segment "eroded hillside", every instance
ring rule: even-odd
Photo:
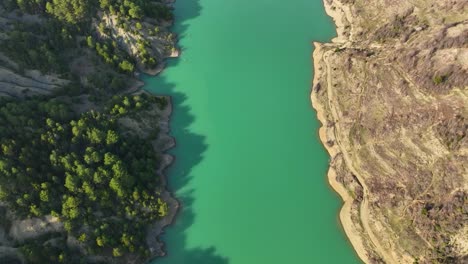
[[[362,259],[369,263],[466,263],[468,259],[468,137],[468,3],[464,1],[423,1],[381,0],[372,2],[359,0],[325,0],[327,11],[334,19],[338,27],[338,36],[332,43],[318,44],[314,54],[316,74],[312,98],[324,125],[322,139],[332,155],[330,179],[347,202],[341,214],[347,233]]]
[[[64,88],[69,93],[91,92],[95,98],[105,93],[118,92],[138,84],[133,75],[137,70],[154,75],[160,72],[164,67],[164,59],[178,56],[178,51],[175,46],[177,36],[168,30],[173,21],[172,8],[173,0],[137,1],[138,5],[131,1],[76,1],[77,6],[62,4],[69,2],[53,1],[28,1],[6,0],[0,3],[0,96],[19,97],[50,94]],[[63,14],[67,9],[70,14]]]

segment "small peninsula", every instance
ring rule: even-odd
[[[136,0],[2,0],[0,6],[0,263],[145,263],[154,258],[165,254],[158,239],[164,227],[171,223],[179,205],[166,188],[166,180],[163,171],[174,159],[164,152],[175,145],[174,139],[169,136],[169,119],[172,107],[170,97],[152,95],[138,89],[143,84],[138,79],[139,72],[155,75],[163,69],[165,58],[179,56],[175,45],[177,38],[169,29],[173,22],[173,1],[167,0],[144,1]]]
[[[312,102],[323,125],[320,131],[320,138],[330,154],[329,182],[345,201],[340,217],[344,229],[360,258],[366,263],[468,263],[468,34],[468,1],[402,1],[324,0],[326,10],[336,23],[338,36],[330,43],[316,43],[313,55],[315,74],[312,92]]]

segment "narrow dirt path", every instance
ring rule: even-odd
[[[369,199],[369,192],[367,187],[363,178],[354,167],[352,160],[348,152],[344,147],[340,137],[341,133],[340,125],[338,121],[339,119],[337,108],[334,102],[336,101],[334,95],[331,73],[331,67],[329,61],[329,56],[332,51],[327,51],[323,56],[323,60],[326,64],[327,86],[328,103],[329,105],[335,126],[336,143],[339,147],[342,153],[347,166],[352,173],[357,177],[363,189],[363,199],[360,206],[360,219],[364,228],[376,250],[387,264],[398,263],[391,254],[388,253],[381,244],[378,238],[374,233],[370,226]]]

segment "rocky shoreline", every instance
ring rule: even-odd
[[[321,64],[321,57],[323,54],[320,43],[314,43],[315,49],[313,54],[314,70],[314,77],[313,86],[314,88],[311,93],[311,99],[313,107],[317,113],[317,117],[322,125],[319,130],[319,137],[323,145],[327,151],[330,157],[330,165],[327,174],[328,181],[330,185],[340,196],[344,202],[339,215],[340,221],[344,231],[359,257],[366,263],[370,263],[367,256],[367,250],[363,242],[363,237],[356,230],[356,223],[353,222],[352,217],[352,208],[355,200],[349,193],[345,186],[337,180],[337,174],[335,168],[331,165],[337,156],[341,155],[341,151],[337,145],[331,144],[335,139],[334,131],[333,131],[332,126],[326,117],[326,110],[324,105],[320,103],[317,97],[317,88],[320,89],[318,77],[321,75],[322,68]]]
[[[364,242],[365,238],[359,230],[362,230],[361,223],[352,220],[360,217],[354,212],[361,202],[351,196],[348,189],[337,178],[337,173],[334,164],[336,159],[343,155],[342,151],[336,141],[335,131],[333,122],[330,116],[330,109],[327,109],[327,105],[321,102],[318,97],[318,93],[320,89],[326,89],[325,85],[320,83],[320,79],[325,75],[324,68],[327,67],[324,61],[324,51],[322,47],[326,44],[314,42],[314,50],[312,58],[314,67],[314,77],[311,95],[312,107],[316,110],[318,119],[322,125],[319,130],[319,136],[322,143],[330,157],[330,163],[327,175],[328,181],[330,185],[340,196],[344,202],[339,215],[340,221],[344,231],[360,259],[366,263],[371,263],[368,256],[373,253]],[[348,11],[340,2],[336,2],[340,8],[332,8],[330,2],[324,0],[324,4],[326,12],[333,20],[336,26],[337,36],[332,41],[332,43],[342,45],[351,40],[351,37],[345,37],[345,28],[349,25],[351,16]]]
[[[170,96],[165,96],[168,102],[165,110],[160,113],[160,121],[159,125],[160,131],[159,138],[153,142],[154,149],[162,155],[162,160],[158,172],[162,185],[161,196],[168,206],[168,215],[151,226],[150,225],[146,240],[153,259],[164,256],[168,253],[164,250],[165,244],[158,238],[164,233],[164,229],[174,223],[177,214],[181,205],[172,192],[167,187],[168,181],[166,173],[166,169],[171,166],[175,158],[175,157],[165,152],[176,146],[176,140],[169,135],[170,131],[170,121],[173,109],[172,100]],[[166,64],[164,60],[154,70],[142,69],[143,73],[156,77],[165,69]],[[170,58],[179,58],[181,53],[179,49],[175,47],[171,53],[166,55],[165,59]],[[145,85],[142,81],[137,81],[136,86],[140,89]],[[165,3],[172,6],[175,2],[175,0],[170,0]],[[174,46],[176,46],[177,38],[175,38]],[[172,26],[174,21],[170,22]]]
[[[165,110],[160,113],[160,131],[159,138],[153,142],[154,149],[157,150],[162,157],[161,163],[159,167],[158,174],[162,183],[161,190],[161,196],[168,205],[168,215],[163,218],[152,225],[149,229],[146,240],[152,256],[152,258],[161,257],[166,255],[164,248],[164,243],[159,240],[159,236],[164,233],[164,228],[172,224],[177,214],[180,204],[178,200],[174,196],[171,191],[167,187],[167,177],[165,173],[166,169],[171,165],[174,160],[172,155],[165,153],[168,150],[172,148],[176,145],[175,139],[169,135],[170,129],[170,117],[172,113],[172,105],[170,97],[166,97],[169,102]]]

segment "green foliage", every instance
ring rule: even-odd
[[[111,5],[112,0],[99,0],[100,7],[103,9],[108,9]]]
[[[141,0],[113,0],[115,1],[107,0],[101,0],[99,1],[101,9],[107,9],[109,12],[118,14],[120,16],[130,19],[141,20],[144,16],[154,18],[159,18],[165,20],[171,20],[173,17],[172,10],[167,6],[156,2]]]
[[[141,247],[146,248],[144,237],[147,224],[167,214],[167,205],[155,192],[159,185],[156,175],[158,159],[149,141],[123,131],[112,113],[91,111],[78,115],[66,104],[57,100],[33,99],[21,101],[3,99],[0,103],[0,123],[4,125],[0,131],[0,194],[1,202],[8,205],[19,217],[43,216],[49,214],[57,215],[63,222],[68,234],[77,237],[81,243],[98,252],[112,249],[113,255],[117,257]],[[157,101],[148,95],[116,97],[112,100],[128,108],[130,112],[136,110],[136,103],[140,103],[145,107],[149,107]],[[49,252],[58,260],[63,251],[54,251]],[[35,249],[27,248],[32,257],[39,253]]]
[[[17,9],[24,13],[39,14],[45,23],[16,22],[16,29],[9,33],[9,38],[0,45],[0,50],[7,54],[24,69],[38,69],[45,73],[69,73],[70,70],[66,62],[70,61],[69,53],[76,51],[78,40],[90,48],[95,50],[104,62],[121,71],[127,73],[134,72],[135,68],[134,60],[138,57],[147,68],[154,68],[158,62],[157,58],[152,57],[147,49],[148,45],[139,46],[139,52],[135,55],[130,56],[126,51],[117,45],[111,45],[112,39],[108,39],[110,31],[102,22],[99,26],[99,31],[108,37],[97,36],[89,30],[91,26],[91,18],[95,17],[98,12],[108,12],[117,16],[118,25],[121,25],[126,31],[131,29],[134,24],[137,30],[143,30],[143,22],[138,22],[147,17],[165,20],[172,20],[172,11],[170,7],[157,1],[133,0],[100,0],[98,4],[90,0],[4,0],[0,4],[9,11]],[[113,82],[112,86],[117,86],[121,84]],[[88,36],[83,40],[82,35]]]
[[[0,4],[4,6],[5,7],[7,11],[11,11],[17,8],[19,8],[22,12],[35,13],[40,13],[42,12],[45,5],[46,0],[3,0]]]
[[[135,68],[134,64],[128,60],[132,60],[128,54],[124,51],[118,48],[116,43],[108,40],[104,41],[96,42],[92,37],[88,36],[87,39],[87,44],[90,48],[94,47],[98,55],[102,58],[104,62],[125,73],[130,73],[134,72]],[[121,81],[117,80],[112,80],[111,86],[113,87],[117,86],[121,86]],[[101,78],[98,75],[97,78]]]
[[[135,27],[139,30],[143,29],[142,28],[142,24],[138,22],[135,24]]]
[[[129,252],[143,255],[148,252],[145,240],[146,226],[168,213],[169,207],[156,190],[161,187],[157,175],[159,159],[150,141],[158,136],[158,131],[153,131],[150,137],[144,138],[128,132],[117,120],[123,116],[138,117],[146,110],[156,106],[162,109],[167,105],[167,100],[146,95],[109,97],[128,86],[125,74],[134,73],[136,57],[147,67],[157,66],[157,60],[150,55],[150,44],[146,41],[139,41],[137,56],[132,56],[119,46],[119,41],[112,38],[109,30],[103,23],[100,29],[105,36],[91,30],[91,19],[96,17],[98,11],[108,12],[117,16],[118,23],[127,30],[142,29],[148,24],[144,17],[166,20],[173,19],[170,8],[158,1],[132,0],[2,0],[0,5],[9,12],[14,10],[18,14],[30,13],[39,16],[39,23],[16,21],[1,43],[0,50],[19,65],[20,69],[37,69],[45,73],[58,73],[61,77],[72,81],[66,88],[49,97],[36,97],[19,100],[0,98],[0,202],[10,208],[17,218],[40,217],[51,215],[59,218],[64,225],[65,232],[53,235],[57,243],[44,243],[53,237],[30,241],[19,242],[17,247],[23,254],[27,263],[87,263],[83,253],[69,249],[66,242],[68,236],[76,237],[87,254],[104,254],[120,257]],[[79,113],[71,106],[80,102],[69,97],[90,98],[106,106],[103,111],[87,111]],[[80,56],[89,55],[90,49],[98,55],[88,56],[97,70],[83,76],[74,64]]]
[[[159,197],[158,200],[158,205],[159,207],[158,212],[160,217],[163,217],[167,215],[168,213],[169,208],[168,207],[167,203],[163,202]]]
[[[117,248],[113,248],[113,249],[112,253],[114,257],[121,257],[123,255],[123,251],[122,248],[118,247]]]
[[[141,19],[143,15],[143,12],[141,7],[135,4],[130,2],[131,3],[129,8],[128,10],[128,14],[131,18],[136,19]],[[124,3],[127,2],[126,0]]]
[[[45,235],[33,241],[27,241],[26,243],[19,247],[20,253],[21,252],[25,259],[25,263],[37,264],[50,263],[58,263],[77,264],[81,263],[82,258],[79,252],[69,249],[66,245],[66,239],[59,234],[51,234],[49,235]],[[51,238],[55,239],[57,243],[44,243]]]
[[[80,22],[85,19],[88,14],[91,7],[89,0],[52,0],[51,2],[47,2],[46,7],[46,11],[56,17],[57,19],[73,24]]]
[[[437,75],[433,77],[433,81],[435,85],[438,85],[443,83],[447,80],[447,76],[444,75],[440,76],[442,75]]]
[[[0,50],[7,54],[12,59],[18,63],[22,68],[29,69],[37,69],[45,73],[54,72],[61,73],[69,69],[64,62],[65,58],[56,51],[72,48],[74,44],[69,30],[58,23],[51,21],[43,25],[37,24],[26,25],[24,24],[16,24],[14,29],[8,33],[9,38],[0,45]]]
[[[142,63],[149,68],[154,68],[157,64],[157,63],[156,59],[153,58],[148,51],[148,48],[150,45],[148,41],[138,40],[137,44],[138,50],[137,57],[141,59]],[[138,25],[137,23],[137,27],[138,29]]]
[[[80,216],[79,207],[79,203],[78,199],[71,196],[66,198],[62,205],[62,216],[69,219],[74,219]]]
[[[127,60],[123,60],[123,61],[119,63],[119,67],[122,71],[126,72],[131,73],[134,71],[134,65],[128,61]]]
[[[88,47],[92,48],[93,50],[95,47],[95,42],[91,36],[89,36],[86,38]]]
[[[109,111],[112,115],[119,116],[131,115],[139,111],[148,109],[155,105],[161,110],[165,109],[168,103],[167,99],[163,97],[152,97],[147,95],[143,93],[144,94],[128,97],[130,96],[114,96],[109,102],[107,106],[107,111]]]

